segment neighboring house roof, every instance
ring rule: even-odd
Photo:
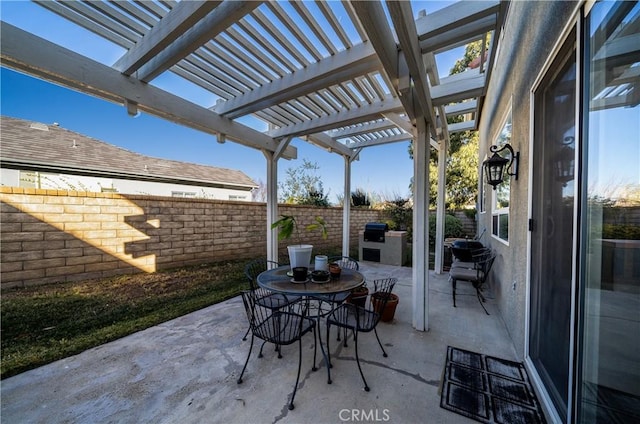
[[[150,157],[130,151],[54,125],[48,125],[5,116],[0,118],[0,167],[46,172],[52,172],[160,182],[169,182],[202,186],[226,187],[235,189],[248,190],[258,185],[242,171]]]

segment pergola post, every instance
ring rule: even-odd
[[[444,262],[444,239],[445,217],[445,197],[446,175],[446,168],[447,150],[445,141],[441,141],[439,150],[438,151],[438,182],[437,199],[436,222],[435,247],[435,274],[442,274]]]
[[[351,205],[351,191],[350,187],[351,177],[351,167],[352,159],[348,156],[344,156],[345,167],[344,172],[344,189],[343,212],[343,227],[342,250],[342,256],[349,256],[350,246],[350,227]]]
[[[429,152],[430,146],[428,130],[428,124],[421,118],[416,120],[417,132],[414,142],[414,200],[413,223],[413,287],[412,291],[413,309],[413,326],[417,331],[428,331],[429,281],[429,228],[428,224],[429,186]]]
[[[267,205],[266,210],[267,252],[267,259],[278,262],[278,230],[271,228],[273,222],[278,219],[278,203],[277,188],[278,178],[277,180],[278,161],[285,151],[293,138],[289,137],[280,141],[274,152],[264,150],[262,151],[267,161]]]
[[[271,229],[272,223],[276,221],[278,216],[277,187],[277,168],[278,158],[274,153],[262,150],[267,162],[266,173],[266,193],[266,223],[267,259],[273,261],[278,261],[278,244],[277,229]]]

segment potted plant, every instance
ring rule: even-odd
[[[292,268],[298,266],[309,267],[311,260],[312,250],[313,246],[309,244],[302,244],[299,228],[295,217],[290,215],[281,215],[280,219],[272,223],[271,228],[278,228],[278,240],[289,239],[295,233],[298,243],[296,244],[287,246],[290,260],[290,264]],[[328,237],[326,223],[322,217],[316,216],[313,223],[306,226],[305,228],[307,231],[320,230],[323,240]]]
[[[341,274],[341,268],[339,264],[335,262],[333,262],[328,265],[331,277],[334,280],[339,278]]]
[[[361,307],[365,307],[367,298],[369,291],[366,285],[362,285],[351,290],[349,295],[346,300],[346,302],[354,304]]]
[[[393,320],[395,313],[395,311],[399,301],[399,298],[396,294],[392,293],[387,294],[382,292],[377,292],[372,294],[371,301],[374,311],[381,314],[381,321],[385,322],[389,322]],[[389,296],[388,297],[385,304],[385,296]]]

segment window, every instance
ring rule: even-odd
[[[172,197],[190,198],[194,198],[196,197],[196,193],[194,192],[174,191],[171,192]]]
[[[492,205],[491,209],[492,213],[492,235],[501,240],[508,242],[509,218],[510,184],[510,179],[508,175],[504,178],[503,183],[498,185],[496,190],[492,190]],[[499,133],[492,144],[501,147],[506,144],[511,142],[512,122],[511,106],[509,110]]]

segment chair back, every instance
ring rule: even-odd
[[[477,286],[481,286],[485,283],[494,262],[496,257],[496,253],[489,249],[474,257],[474,261],[476,262],[477,276],[476,282],[474,282],[474,287],[477,282]]]
[[[385,279],[378,279],[373,281],[374,285],[374,291],[371,296],[371,308],[376,314],[376,323],[379,321],[388,302],[392,297],[392,290],[397,282],[397,278],[387,278]]]
[[[241,293],[245,309],[249,322],[252,335],[266,341],[280,345],[289,344],[294,341],[299,339],[302,335],[314,327],[313,321],[293,312],[284,312],[280,310],[273,311],[266,307],[260,305],[260,299],[269,294],[268,290],[262,288],[258,288],[254,290],[246,290]]]
[[[251,290],[258,288],[257,281],[257,277],[260,273],[270,269],[278,267],[279,265],[277,262],[264,259],[258,259],[250,262],[246,265],[244,271],[249,283],[249,286]]]
[[[354,270],[359,270],[359,265],[358,261],[350,257],[344,256],[334,256],[328,258],[328,263],[336,263],[342,268]]]
[[[277,332],[275,329],[272,329],[270,323],[274,320],[269,320],[273,313],[267,308],[260,305],[259,299],[269,294],[264,288],[255,288],[257,289],[241,291],[243,302],[251,330],[255,336],[266,341],[272,339],[273,334]]]

